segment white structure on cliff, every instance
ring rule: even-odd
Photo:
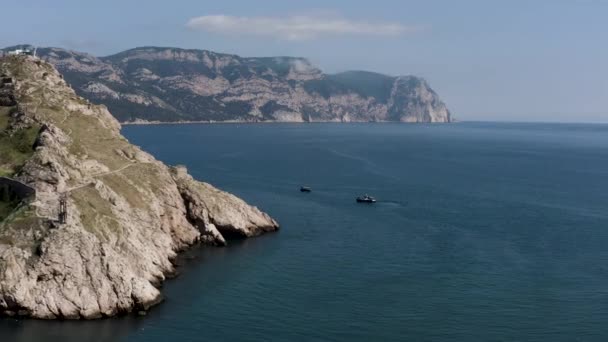
[[[26,55],[35,56],[36,54],[36,49],[33,50],[25,48],[23,49],[17,49],[9,51],[8,50],[8,55]]]

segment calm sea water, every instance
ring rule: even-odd
[[[91,322],[0,321],[1,341],[27,341],[55,339],[66,341],[270,341],[608,341],[608,125],[518,124],[461,123],[449,125],[345,124],[176,125],[124,127],[126,137],[169,164],[186,164],[194,176],[236,194],[273,215],[282,225],[281,232],[233,244],[225,249],[204,248],[188,252],[181,267],[182,275],[164,285],[166,301],[143,318],[131,317]],[[366,192],[379,198],[376,205],[356,204],[354,198]],[[312,194],[298,192],[300,184],[313,187]]]

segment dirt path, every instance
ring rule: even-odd
[[[71,192],[76,191],[87,186],[91,185],[95,179],[106,176],[119,173],[133,166],[145,164],[152,164],[149,162],[131,162],[115,170],[110,171],[96,174],[92,175],[90,180],[84,183],[77,186],[72,187],[61,193],[60,196],[66,196]],[[38,218],[45,219],[53,221],[56,221],[56,218],[54,218],[40,214],[38,210],[40,209],[37,205],[34,212]]]
[[[83,184],[70,188],[65,191],[65,193],[68,193],[85,187],[89,185],[93,182],[93,180],[98,178],[114,174],[121,172],[130,167],[137,165],[146,164],[150,164],[147,162],[132,162],[125,165],[118,169],[111,171],[96,174],[92,175],[92,179]]]

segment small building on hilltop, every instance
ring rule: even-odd
[[[24,55],[35,56],[35,50],[33,50],[26,48],[22,48],[24,49],[17,49],[9,51],[8,50],[8,55]]]

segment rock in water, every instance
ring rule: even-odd
[[[195,181],[183,167],[175,167],[173,171],[174,178],[187,207],[189,220],[196,222],[202,231],[206,229],[216,229],[222,235],[246,238],[256,236],[269,231],[274,231],[278,225],[272,218],[255,207],[252,207],[234,195],[221,191],[209,184]],[[215,243],[224,244],[223,239],[218,239]],[[218,234],[213,231],[209,233],[214,237]]]
[[[2,102],[0,108],[0,176],[7,176],[35,189],[35,196],[15,200],[8,187],[4,190],[7,196],[0,195],[0,314],[27,316],[48,319],[90,319],[111,316],[122,313],[144,311],[161,300],[162,296],[156,286],[175,270],[171,261],[179,251],[199,241],[215,245],[225,245],[227,239],[235,236],[249,237],[278,229],[278,224],[271,217],[234,196],[193,179],[184,168],[170,168],[128,142],[120,133],[120,125],[104,106],[94,105],[76,95],[53,66],[29,56],[11,56],[0,59],[0,75],[5,79],[11,79],[11,84],[0,84],[0,93],[11,101]]]

